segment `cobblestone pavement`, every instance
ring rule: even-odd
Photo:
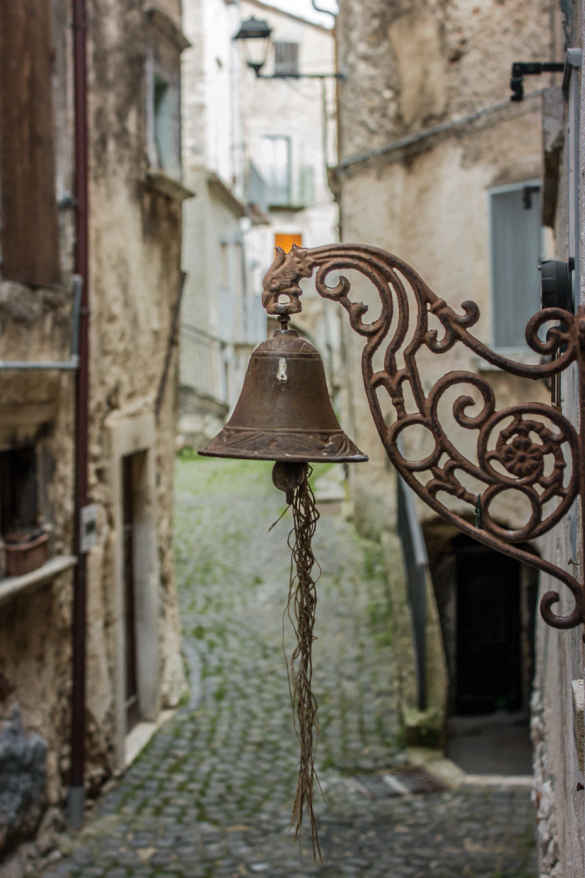
[[[190,677],[190,699],[158,733],[117,786],[104,796],[93,819],[74,843],[69,855],[44,872],[45,878],[213,878],[261,875],[277,878],[364,876],[396,878],[527,878],[535,875],[531,808],[527,789],[464,787],[457,791],[376,800],[366,799],[351,782],[351,775],[385,771],[404,763],[395,708],[388,609],[380,554],[375,547],[358,540],[349,524],[334,515],[322,515],[314,545],[323,570],[319,581],[313,687],[318,697],[321,735],[316,763],[327,804],[320,800],[316,807],[324,865],[314,865],[307,835],[302,859],[288,829],[296,782],[298,745],[294,736],[282,642],[290,557],[286,542],[291,519],[287,516],[267,534],[268,528],[283,510],[283,496],[270,485],[270,467],[255,462],[179,461],[177,479],[176,557],[184,633],[184,649]],[[290,655],[290,626],[285,623],[285,644]]]

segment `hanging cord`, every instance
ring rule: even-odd
[[[289,594],[285,613],[290,620],[297,640],[297,644],[287,665],[288,676],[295,731],[300,744],[300,763],[297,787],[290,826],[295,826],[295,837],[301,846],[303,815],[306,808],[311,824],[311,836],[314,859],[323,862],[313,808],[313,790],[314,778],[319,785],[314,763],[319,730],[316,718],[317,702],[312,690],[312,645],[315,638],[313,632],[317,602],[316,581],[312,576],[312,570],[315,565],[320,570],[312,551],[312,540],[319,517],[314,495],[309,483],[312,468],[308,467],[307,477],[294,491],[292,501],[293,527],[288,538],[288,544],[292,552]]]

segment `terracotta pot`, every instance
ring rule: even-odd
[[[8,576],[21,576],[38,568],[46,562],[48,557],[48,537],[46,533],[27,534],[20,532],[3,536],[6,555],[6,572]]]

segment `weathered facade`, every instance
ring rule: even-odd
[[[198,196],[185,205],[183,266],[187,276],[182,310],[179,432],[182,440],[197,446],[217,433],[221,419],[238,398],[251,350],[266,337],[266,317],[260,298],[262,277],[272,261],[276,244],[288,250],[295,243],[313,247],[337,238],[338,210],[327,184],[327,165],[336,163],[334,80],[258,79],[246,65],[242,46],[233,39],[243,21],[253,16],[266,20],[272,30],[272,44],[262,76],[269,77],[286,68],[292,73],[333,73],[335,65],[333,31],[256,0],[237,4],[216,0],[185,0],[183,27],[193,46],[183,55],[183,161],[186,183]],[[335,385],[338,370],[339,322],[335,312],[317,297],[309,295],[308,306],[297,327],[323,351],[330,380]]]
[[[583,797],[583,684],[585,661],[581,627],[568,631],[557,631],[541,624],[537,629],[536,671],[532,707],[532,734],[534,746],[534,800],[537,810],[540,875],[558,878],[576,878],[585,872],[585,805]],[[584,7],[581,0],[558,4],[562,14],[567,63],[562,88],[550,89],[545,94],[543,126],[544,190],[551,193],[545,220],[555,231],[555,258],[567,262],[573,258],[575,267],[571,274],[575,308],[584,302],[583,245],[584,190],[580,169],[585,148],[585,110],[582,87],[582,62]],[[583,547],[578,536],[582,523],[583,509],[575,508],[546,539],[542,554],[561,568],[572,572],[583,582]],[[560,392],[562,412],[583,432],[584,426],[578,422],[574,367],[563,375]],[[542,575],[539,594],[551,590],[560,591],[562,612],[571,612],[571,601],[564,588],[549,576]]]
[[[516,3],[400,2],[341,2],[337,25],[339,67],[348,77],[338,88],[340,158],[335,179],[341,211],[341,240],[362,242],[385,248],[413,266],[435,292],[460,313],[463,301],[474,300],[482,315],[472,331],[480,340],[513,359],[536,364],[539,356],[529,350],[524,339],[525,322],[540,308],[538,260],[553,253],[552,235],[541,230],[542,120],[542,86],[552,84],[551,77],[526,79],[524,102],[510,103],[509,81],[513,61],[554,60],[562,55],[561,12],[548,0],[528,0]],[[480,577],[493,559],[489,554],[469,560],[476,547],[459,542],[455,530],[445,525],[423,503],[417,506],[426,539],[434,585],[428,595],[432,619],[439,615],[450,687],[431,690],[434,712],[419,716],[406,695],[403,716],[409,734],[434,729],[435,741],[442,743],[445,718],[452,711],[486,713],[504,707],[527,714],[533,661],[534,578],[522,567],[499,572],[497,579],[511,578],[515,599],[514,645],[501,646],[518,654],[514,685],[506,688],[507,671],[501,670],[501,694],[482,692],[479,683],[462,679],[467,662],[460,657],[463,603],[457,609],[458,579],[471,563],[477,595],[487,594]],[[354,419],[354,440],[370,457],[370,463],[356,468],[353,483],[357,522],[364,533],[391,546],[396,522],[394,478],[372,423],[360,378],[361,341],[347,328],[349,415]],[[494,388],[498,408],[523,400],[549,400],[545,383],[512,376],[493,368],[458,344],[440,357],[425,350],[416,356],[426,394],[440,376],[455,368],[480,376]],[[455,422],[446,402],[440,421],[457,449],[475,460],[476,433]],[[504,493],[491,511],[504,527],[517,527],[527,514],[518,495]],[[408,459],[423,459],[433,446],[433,438],[423,429],[411,428],[402,435]],[[353,299],[366,301],[373,317],[378,313],[377,294],[362,278],[355,278]],[[474,663],[481,662],[480,631],[469,635],[466,647]],[[473,519],[473,511],[453,497],[449,505]],[[427,657],[428,680],[437,669]],[[461,391],[479,401],[472,387]],[[478,663],[474,678],[483,679]]]
[[[86,556],[87,576],[85,787],[91,794],[129,757],[131,747],[158,719],[162,709],[176,705],[184,684],[172,563],[171,529],[176,378],[173,320],[180,289],[181,201],[189,194],[181,182],[179,115],[180,54],[185,45],[179,0],[148,4],[134,0],[112,3],[90,0],[87,4],[87,82],[89,182],[89,497],[98,532]],[[36,830],[45,810],[63,804],[70,784],[72,657],[72,577],[77,555],[73,522],[75,432],[75,341],[79,316],[75,311],[75,276],[81,243],[76,238],[76,157],[74,136],[72,4],[54,0],[17,4],[0,2],[0,41],[2,256],[0,283],[0,530],[4,539],[14,531],[39,530],[48,535],[48,559],[29,573],[7,576],[5,550],[0,582],[0,852],[5,853]]]
[[[511,201],[522,188],[522,209],[530,212],[536,199],[543,226],[539,255],[557,258],[570,266],[575,307],[584,301],[583,203],[582,156],[585,148],[582,58],[584,12],[582,2],[454,3],[341,3],[338,23],[340,60],[350,77],[339,92],[341,157],[338,174],[343,239],[379,244],[414,265],[434,291],[457,308],[466,298],[478,302],[483,316],[473,331],[487,344],[527,363],[529,355],[508,331],[538,309],[537,289],[533,300],[521,298],[522,274],[507,274],[508,302],[498,294],[511,260],[499,238],[503,232],[520,252],[519,228],[529,226]],[[584,875],[585,853],[583,690],[584,662],[582,627],[555,631],[536,614],[536,643],[531,645],[535,590],[525,568],[520,571],[520,649],[530,659],[522,664],[519,697],[524,712],[531,692],[531,727],[534,750],[534,800],[537,812],[540,877],[570,878]],[[459,589],[452,586],[476,549],[434,521],[422,505],[417,508],[425,530],[450,679],[449,711],[457,710],[460,639],[453,635],[460,621]],[[370,469],[359,467],[354,480],[360,526],[375,536],[394,523],[393,495],[376,488],[377,479],[389,485],[386,463],[367,420],[364,397],[357,378],[351,382],[356,441],[373,457]],[[457,367],[483,376],[495,390],[498,406],[528,400],[550,401],[550,389],[491,370],[481,371],[473,356],[449,354],[420,363],[423,383],[429,389],[438,375]],[[575,505],[557,527],[530,548],[583,580],[582,511]],[[566,62],[562,76],[524,77],[524,101],[508,103],[508,78],[512,61]],[[482,589],[489,603],[514,611],[502,566],[485,556]],[[554,390],[554,402],[581,431],[577,412],[576,367],[570,367]],[[551,590],[561,593],[554,612],[568,615],[574,607],[570,593],[552,577],[540,574],[538,598]],[[498,509],[499,522],[509,527],[522,522],[522,510],[509,502]],[[455,447],[470,455],[469,437],[456,428],[451,433]],[[412,436],[407,456],[419,460],[425,448],[420,437]],[[488,610],[479,588],[475,591],[476,609]],[[397,550],[392,534],[382,534],[386,546]],[[351,370],[358,376],[355,340]],[[529,250],[528,232],[522,245]]]

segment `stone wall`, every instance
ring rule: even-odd
[[[576,878],[585,872],[585,804],[582,791],[583,773],[577,749],[576,714],[572,694],[572,681],[583,681],[585,657],[580,628],[569,631],[560,631],[541,625],[537,632],[537,662],[532,707],[532,736],[534,747],[534,785],[533,798],[537,811],[540,875],[544,878]],[[551,93],[550,102],[561,105],[559,114],[562,122],[557,139],[562,144],[556,194],[550,208],[550,221],[555,223],[556,259],[567,260],[569,256],[568,153],[567,110],[562,95]],[[543,555],[582,581],[583,547],[577,535],[583,519],[574,510],[543,541]],[[579,0],[558,3],[563,14],[564,34],[569,47],[583,47],[583,3]],[[560,591],[561,599],[554,611],[560,614],[570,613],[573,599],[564,587],[551,577],[541,575],[540,596],[551,590]],[[571,397],[572,375],[564,373],[562,386],[563,412],[576,423],[576,406]],[[585,145],[584,113],[581,71],[575,71],[581,118],[579,146],[582,156]],[[584,258],[582,235],[583,211],[583,185],[581,179],[577,185],[581,219],[578,231],[581,266]],[[582,267],[577,288],[577,298],[584,302],[584,283]],[[555,178],[554,169],[547,167],[548,182]],[[545,134],[545,150],[550,141]]]
[[[539,60],[551,54],[551,3],[547,0],[519,0],[512,5],[492,1],[442,0],[361,0],[357,3],[341,0],[337,26],[339,45],[339,66],[347,75],[347,81],[340,90],[340,145],[342,158],[376,148],[437,123],[507,100],[510,67],[521,49],[522,60]]]
[[[548,2],[515,3],[514,16],[500,4],[425,3],[409,4],[377,2],[341,3],[338,20],[339,64],[349,78],[339,86],[340,147],[341,161],[337,174],[341,212],[342,240],[373,244],[394,253],[411,264],[436,293],[458,309],[467,298],[478,302],[482,316],[473,331],[483,342],[491,343],[488,188],[540,176],[541,169],[541,98],[530,98],[519,104],[509,104],[509,71],[520,41],[527,59],[548,56],[550,39]],[[353,416],[356,443],[370,456],[370,463],[355,468],[354,489],[358,522],[370,536],[378,537],[385,521],[394,520],[393,491],[388,485],[384,450],[376,434],[361,387],[359,338],[347,331],[346,345],[352,356],[349,379],[353,394],[346,408]],[[546,388],[489,370],[482,373],[493,385],[501,405],[523,397],[547,399]],[[420,365],[423,380],[431,387],[431,376],[457,368],[476,372],[479,364],[467,351],[456,350],[439,358],[430,354]],[[372,318],[377,312],[377,294],[359,278],[355,278],[355,298],[368,302]],[[352,158],[418,133],[420,139],[377,156],[351,163]],[[472,454],[474,437],[453,425],[451,434],[462,449]],[[489,111],[469,123],[456,124],[462,115],[485,109]],[[445,131],[428,136],[429,125],[455,123]],[[502,508],[501,520],[518,518],[518,510]],[[413,436],[415,446],[423,440]],[[421,506],[421,517],[429,515]]]
[[[415,3],[383,0],[340,0],[337,27],[339,66],[348,79],[338,85],[340,161],[333,179],[341,209],[341,240],[379,246],[409,263],[437,295],[459,312],[466,299],[477,302],[482,316],[470,332],[491,347],[498,315],[493,308],[490,278],[490,194],[494,189],[540,178],[542,170],[542,96],[532,93],[553,79],[526,78],[524,102],[509,103],[509,81],[512,62],[549,59],[554,46],[553,15],[549,0],[524,0],[514,3],[419,0]],[[344,348],[347,353],[345,420],[352,438],[371,460],[355,466],[351,475],[356,518],[360,531],[375,540],[396,527],[395,479],[369,411],[361,376],[362,340],[344,323]],[[497,410],[521,400],[547,401],[551,398],[544,383],[514,377],[490,367],[458,343],[443,355],[421,350],[416,356],[424,393],[428,394],[439,377],[456,368],[480,377],[494,389]],[[439,418],[454,446],[470,460],[476,461],[477,432],[457,425],[446,403]],[[526,521],[527,509],[509,491],[492,510],[496,521],[508,528]],[[368,304],[367,321],[378,316],[380,308],[377,292],[365,279],[349,271],[353,300]],[[432,451],[433,439],[424,429],[409,429],[403,435],[407,458],[419,461]],[[470,519],[475,510],[453,496],[448,498],[448,507]],[[511,359],[537,364],[538,356],[525,348],[507,352]],[[417,500],[419,519],[432,525],[434,512]],[[381,400],[386,425],[396,417],[389,399]],[[474,415],[480,410],[474,390],[463,384],[458,392],[475,398]],[[475,495],[485,487],[471,478],[465,487]],[[409,292],[410,319],[418,306]],[[552,255],[552,236],[546,239],[546,255]],[[382,358],[378,355],[374,368],[382,368]]]
[[[140,585],[153,608],[151,640],[156,645],[149,660],[156,663],[149,685],[156,690],[146,719],[152,720],[160,708],[176,705],[184,684],[172,559],[172,506],[176,381],[176,349],[170,349],[170,366],[158,416],[155,409],[180,281],[181,203],[156,189],[147,178],[148,66],[154,40],[159,40],[168,54],[180,54],[169,34],[157,33],[139,0],[89,0],[88,5],[88,87],[90,146],[90,398],[89,499],[98,506],[98,542],[88,556],[86,785],[91,794],[124,762],[124,620],[119,546],[121,537],[120,491],[121,463],[113,451],[117,425],[133,434],[133,445],[120,453],[144,452],[149,460],[144,501],[149,538],[149,566]],[[31,812],[1,833],[0,847],[9,846],[37,825],[37,805],[62,805],[69,781],[71,666],[71,570],[50,577],[3,603],[0,625],[0,720],[8,730],[20,716],[23,742],[43,739],[43,793],[31,793]],[[74,215],[68,195],[74,187],[70,9],[63,3],[51,2],[56,160],[56,193],[62,205],[59,216],[62,283],[58,288],[34,288],[0,279],[0,340],[2,360],[63,360],[69,356],[72,327],[72,274],[74,267]],[[74,372],[12,371],[2,372],[0,451],[35,443],[44,462],[37,475],[43,521],[50,533],[50,554],[66,560],[72,553],[74,438]],[[180,34],[180,1],[172,0],[165,8]],[[149,436],[136,430],[144,422],[153,426]],[[1,801],[0,824],[11,813]]]

